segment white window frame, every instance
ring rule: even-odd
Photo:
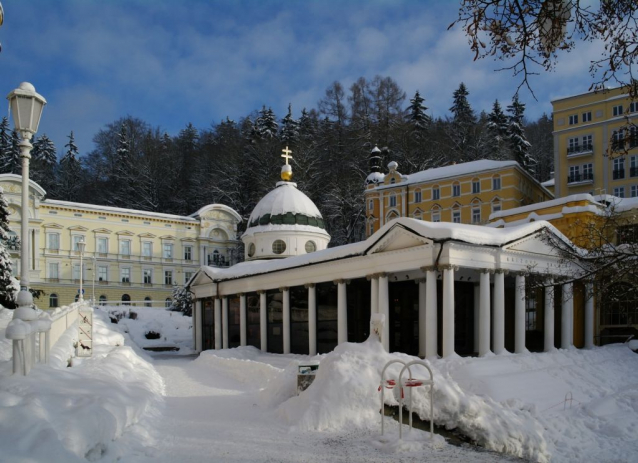
[[[72,266],[72,280],[75,281],[79,281],[81,277],[80,274],[80,264],[78,263],[74,263]]]
[[[174,244],[171,242],[164,242],[163,245],[162,252],[163,258],[168,259],[172,259],[173,257]]]
[[[614,187],[614,196],[618,197],[619,198],[624,198],[625,196],[625,187],[623,186],[619,186],[621,187]]]
[[[502,203],[500,200],[497,199],[493,201],[491,206],[492,210],[492,213],[499,212],[502,210]]]
[[[502,186],[501,185],[501,177],[499,176],[494,176],[492,179],[492,190],[496,191],[497,190],[501,190]]]
[[[120,282],[123,283],[131,283],[131,268],[129,267],[123,267],[121,268],[120,269]]]
[[[452,210],[452,222],[455,223],[461,223],[461,212],[460,208],[455,208],[453,209]]]
[[[119,252],[121,256],[130,256],[131,254],[131,240],[129,239],[121,239],[119,245]],[[122,252],[125,251],[125,247],[128,247],[128,253]]]
[[[48,250],[59,251],[60,249],[60,233],[52,232],[48,232],[47,235],[47,248]],[[55,244],[55,247],[51,246]]]
[[[472,193],[475,194],[480,194],[481,192],[481,183],[480,179],[473,179],[472,182]]]
[[[193,246],[191,245],[187,245],[183,246],[184,260],[188,261],[192,261],[193,259]]]
[[[452,196],[455,197],[459,197],[461,194],[461,190],[460,183],[456,182],[452,184]]]
[[[96,248],[98,253],[101,254],[108,254],[108,238],[106,237],[97,237],[96,240]],[[104,247],[101,246],[101,244],[104,244]]]
[[[472,207],[472,223],[475,224],[480,224],[481,222],[481,206],[477,204],[473,204]]]
[[[98,282],[101,281],[108,282],[108,266],[98,266]]]
[[[420,189],[419,190],[415,190],[414,195],[414,202],[417,203],[421,203],[422,201],[422,193]]]
[[[190,279],[191,278],[192,278],[194,272],[189,271],[185,271],[184,274],[184,285],[186,285]]]
[[[587,122],[591,122],[592,118],[592,113],[591,111],[587,111],[587,112],[582,113],[582,121],[583,123]]]
[[[623,105],[621,104],[622,105],[617,105],[613,106],[612,110],[613,112],[613,117],[622,116],[623,114]]]
[[[432,189],[432,200],[439,200],[440,198],[440,187],[438,186],[434,186]]]
[[[153,242],[151,241],[143,241],[142,244],[142,249],[143,257],[152,257],[153,253]],[[147,250],[147,246],[148,244],[148,248]]]
[[[72,251],[79,252],[78,243],[84,240],[84,235],[78,234],[73,234],[72,237],[71,243],[72,247]]]
[[[389,207],[396,207],[397,205],[397,201],[396,194],[393,194],[389,196]]]
[[[574,114],[569,116],[569,125],[573,125],[578,124],[578,114]]]
[[[59,263],[57,262],[49,262],[47,267],[48,277],[50,279],[59,279]]]
[[[631,185],[630,190],[630,197],[635,198],[633,197],[638,197],[638,185]]]
[[[583,167],[582,172],[583,170],[583,180],[591,180],[588,178],[588,174],[591,174],[593,179],[593,163],[587,163],[582,166]]]
[[[173,285],[174,278],[174,274],[173,270],[164,270],[164,284],[167,285]]]
[[[149,268],[144,268],[143,271],[143,283],[146,284],[152,284],[153,280],[153,270]]]

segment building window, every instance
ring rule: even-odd
[[[123,294],[121,298],[122,304],[122,305],[126,306],[130,305],[131,298],[130,297],[128,294]]]
[[[477,194],[475,193],[480,193],[481,190],[480,185],[480,181],[479,179],[476,179],[472,180],[472,193]]]
[[[369,225],[369,235],[375,234],[374,233],[374,224],[371,222]]]
[[[432,199],[435,200],[439,200],[440,198],[440,190],[438,186],[434,186],[432,189]]]
[[[73,235],[72,238],[72,250],[75,251],[79,251],[79,243],[84,239],[83,235]]]
[[[589,112],[584,112],[582,115],[582,122],[591,122],[592,118],[592,114],[590,110]]]
[[[58,295],[54,293],[51,293],[49,299],[49,306],[50,308],[54,308],[59,307],[59,304]]]
[[[173,271],[169,270],[165,270],[167,271],[164,271],[164,284],[167,285],[172,285],[173,283]]]
[[[143,272],[143,283],[146,284],[152,284],[152,269],[144,269]]]
[[[441,217],[440,208],[436,207],[432,209],[432,222],[439,222],[441,221]]]
[[[575,153],[579,151],[579,140],[577,137],[573,137],[568,139],[568,155],[571,154]]]
[[[143,256],[146,257],[152,257],[152,242],[148,241],[146,241],[142,243],[142,248]]]
[[[638,156],[635,155],[630,157],[630,177],[634,177],[638,176]]]
[[[59,264],[57,263],[49,263],[48,266],[48,278],[56,280],[59,279]]]
[[[452,222],[455,223],[461,223],[461,213],[459,208],[457,207],[455,207],[452,212]]]
[[[171,243],[164,243],[163,248],[163,257],[167,259],[169,259],[173,258],[173,244]]]
[[[248,247],[248,257],[250,257],[254,256],[256,249],[255,245],[254,243],[250,243]]]
[[[501,202],[498,200],[494,200],[492,203],[492,213],[493,213],[501,211]]]
[[[47,236],[47,247],[49,250],[53,250],[58,251],[60,248],[60,237],[59,233],[48,233]]]
[[[275,240],[272,245],[272,251],[273,253],[278,255],[283,253],[286,249],[286,243],[282,240]]]
[[[570,166],[569,169],[568,183],[580,182],[581,181],[580,172],[580,166]]]
[[[125,256],[130,256],[131,254],[131,241],[129,240],[121,240],[120,243],[120,255]]]
[[[389,197],[389,207],[396,207],[397,204],[396,195],[395,196],[394,194]]]
[[[422,218],[422,212],[420,210],[416,210],[418,211],[415,211],[413,217],[418,220],[421,220]]]
[[[629,147],[630,149],[634,148],[638,146],[638,130],[636,126],[631,126],[629,129]]]
[[[184,285],[185,285],[189,282],[193,275],[193,272],[186,271],[185,273],[184,271]]]
[[[537,313],[536,300],[536,291],[529,290],[524,293],[526,294],[525,301],[525,323],[526,331],[536,331],[536,317]]]
[[[97,247],[98,253],[103,254],[107,254],[108,252],[108,240],[107,238],[99,237],[97,240]]]
[[[632,198],[637,197],[638,197],[638,185],[631,185],[631,191],[630,189],[631,196]]]
[[[570,115],[569,118],[569,125],[573,125],[578,124],[578,115],[576,114],[574,115]]]
[[[583,180],[585,181],[589,180],[593,180],[593,163],[583,164]]]
[[[371,212],[372,210],[373,212],[374,204],[373,200],[369,200],[369,209]]]
[[[391,178],[390,180],[390,184],[394,184],[396,183],[396,179],[395,178]]]
[[[306,253],[311,253],[316,251],[316,245],[314,241],[307,241],[305,244],[305,249]]]
[[[621,105],[615,105],[617,106],[613,106],[613,115],[614,117],[623,115],[623,106]]]
[[[191,259],[192,261],[192,246],[185,246],[184,249],[184,260],[190,261]]]
[[[623,130],[619,130],[621,131],[613,131],[612,136],[612,150],[616,151],[625,149],[624,148],[625,141],[624,137],[624,133]]]
[[[481,223],[481,209],[480,205],[474,204],[472,207],[472,223],[477,224]]]
[[[492,180],[492,189],[495,190],[500,190],[501,188],[501,180],[500,176],[494,176]]]
[[[147,295],[144,299],[145,302],[144,303],[145,307],[151,307],[152,305],[152,299],[148,296]]]
[[[105,306],[106,304],[107,299],[106,295],[100,295],[99,298],[99,305],[101,306]]]
[[[619,198],[624,198],[625,196],[625,188],[623,187],[615,187],[613,191],[614,191],[614,193],[613,195]]]
[[[122,268],[121,271],[121,282],[124,283],[130,283],[131,271],[131,269],[129,268]]]
[[[108,280],[108,267],[106,266],[99,266],[98,269],[98,281],[105,282],[109,281]]]
[[[629,112],[638,112],[638,102],[631,102],[629,106]]]
[[[455,182],[452,187],[452,195],[453,197],[457,197],[460,196],[460,184],[457,182]]]
[[[613,178],[614,180],[618,179],[622,179],[625,177],[624,166],[624,158],[615,158],[613,161]]]
[[[582,137],[582,141],[583,151],[592,151],[593,149],[593,139],[592,135],[586,135]]]
[[[76,281],[79,281],[80,279],[80,267],[79,263],[77,264],[73,264],[72,271],[72,279]]]
[[[421,203],[422,201],[422,194],[421,190],[416,190],[414,194],[414,202],[417,203]]]
[[[166,308],[170,308],[172,306],[172,302],[171,298],[166,298],[165,302],[165,306]]]

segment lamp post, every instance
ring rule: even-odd
[[[79,293],[78,302],[84,302],[83,293],[83,256],[86,244],[83,236],[80,241],[76,244],[80,255],[80,286]]]
[[[46,100],[36,92],[34,86],[27,82],[23,82],[7,96],[13,116],[15,129],[22,136],[19,144],[22,163],[22,191],[21,214],[21,260],[20,283],[21,288],[16,300],[18,307],[14,314],[14,318],[30,321],[37,318],[37,314],[33,307],[33,297],[28,290],[29,282],[29,225],[28,220],[29,198],[29,168],[30,154],[32,147],[30,140],[37,131],[44,106],[46,105]]]

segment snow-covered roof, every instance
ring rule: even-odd
[[[248,231],[259,226],[276,225],[288,230],[299,227],[312,227],[313,231],[324,228],[322,215],[312,200],[302,192],[297,189],[296,183],[281,181],[276,184],[276,187],[262,198],[255,207],[250,216],[248,223]]]
[[[436,223],[403,217],[388,222],[365,241],[349,244],[279,260],[260,260],[245,262],[226,268],[202,267],[202,271],[214,280],[221,281],[239,278],[299,267],[351,257],[363,255],[391,229],[398,226],[408,230],[417,235],[435,241],[442,241],[453,240],[477,245],[490,246],[502,246],[532,234],[546,228],[559,236],[563,236],[557,229],[547,222],[539,221],[515,227],[497,229],[476,225],[441,222]]]
[[[473,161],[430,169],[407,175],[403,175],[404,180],[400,185],[409,184],[422,183],[474,174],[487,171],[498,170],[509,167],[520,167],[516,161],[477,160]],[[397,187],[396,183],[389,185],[380,185],[376,189],[393,188]]]
[[[380,184],[384,182],[385,176],[383,173],[379,172],[372,172],[367,176],[366,180],[366,184]]]
[[[542,186],[547,187],[551,187],[555,186],[555,178],[551,178],[553,179],[550,179],[541,183]]]
[[[192,217],[170,214],[154,212],[107,206],[83,203],[47,199],[40,203],[44,206],[48,205],[57,207],[80,208],[100,212],[100,211],[113,213],[137,215],[167,219],[194,222],[200,222]]]

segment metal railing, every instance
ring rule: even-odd
[[[567,155],[583,154],[584,153],[593,152],[593,145],[591,144],[587,144],[583,145],[577,145],[571,146],[567,148]]]
[[[593,172],[587,172],[580,174],[574,174],[568,175],[567,180],[568,184],[571,183],[585,182],[589,181],[593,181],[594,175],[593,177]]]

